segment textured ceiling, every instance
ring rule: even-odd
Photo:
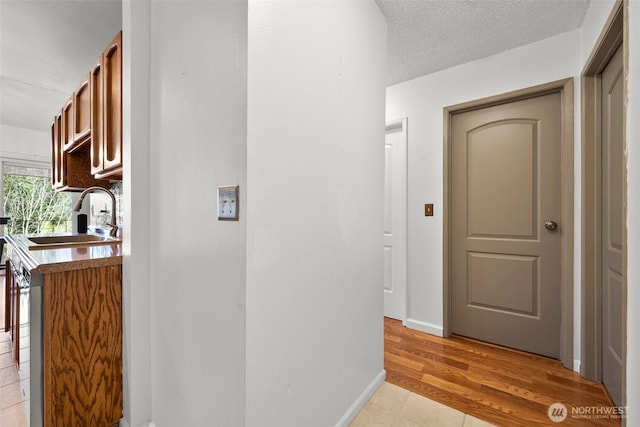
[[[589,5],[589,0],[375,0],[388,20],[387,54],[388,70],[387,81],[389,85],[408,80],[527,44],[575,29],[581,25]]]
[[[0,0],[0,123],[25,128],[48,132],[54,113],[59,109],[94,63],[98,55],[121,28],[121,0]],[[467,62],[580,27],[590,0],[376,0],[388,20],[388,84],[394,84]]]

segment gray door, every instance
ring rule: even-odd
[[[451,177],[452,222],[451,248],[452,272],[451,329],[453,333],[556,358],[560,358],[560,273],[562,224],[557,223],[561,216],[560,194],[561,134],[561,97],[559,92],[452,115],[451,126]]]
[[[603,374],[603,381],[615,403],[622,406],[623,390],[622,386],[624,343],[626,339],[626,334],[624,314],[625,294],[623,275],[623,197],[624,164],[623,141],[623,109],[624,97],[622,48],[616,53],[602,73],[602,189],[602,264]]]

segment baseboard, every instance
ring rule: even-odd
[[[407,319],[404,323],[405,326],[409,328],[418,330],[423,332],[442,337],[443,335],[443,327],[434,325],[424,322],[413,319]]]
[[[124,418],[120,420],[119,425],[121,427],[129,427],[129,423]],[[156,427],[154,423],[152,422],[147,422],[145,423],[141,424],[137,427]]]
[[[377,390],[384,381],[386,377],[386,371],[383,369],[374,379],[342,417],[336,424],[336,427],[347,427],[353,420]]]

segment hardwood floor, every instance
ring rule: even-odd
[[[563,367],[559,361],[458,336],[447,338],[438,337],[403,327],[400,321],[385,318],[384,324],[386,381],[498,426],[521,427],[558,425],[565,426],[621,426],[620,416],[610,415],[614,405],[602,385],[584,379],[578,374]],[[567,418],[559,424],[552,422],[548,414],[549,406],[557,402],[564,404],[567,409]]]

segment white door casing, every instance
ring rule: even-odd
[[[385,148],[384,213],[384,316],[400,320],[404,322],[406,318],[406,256],[407,188],[407,118],[397,120],[386,123]]]

